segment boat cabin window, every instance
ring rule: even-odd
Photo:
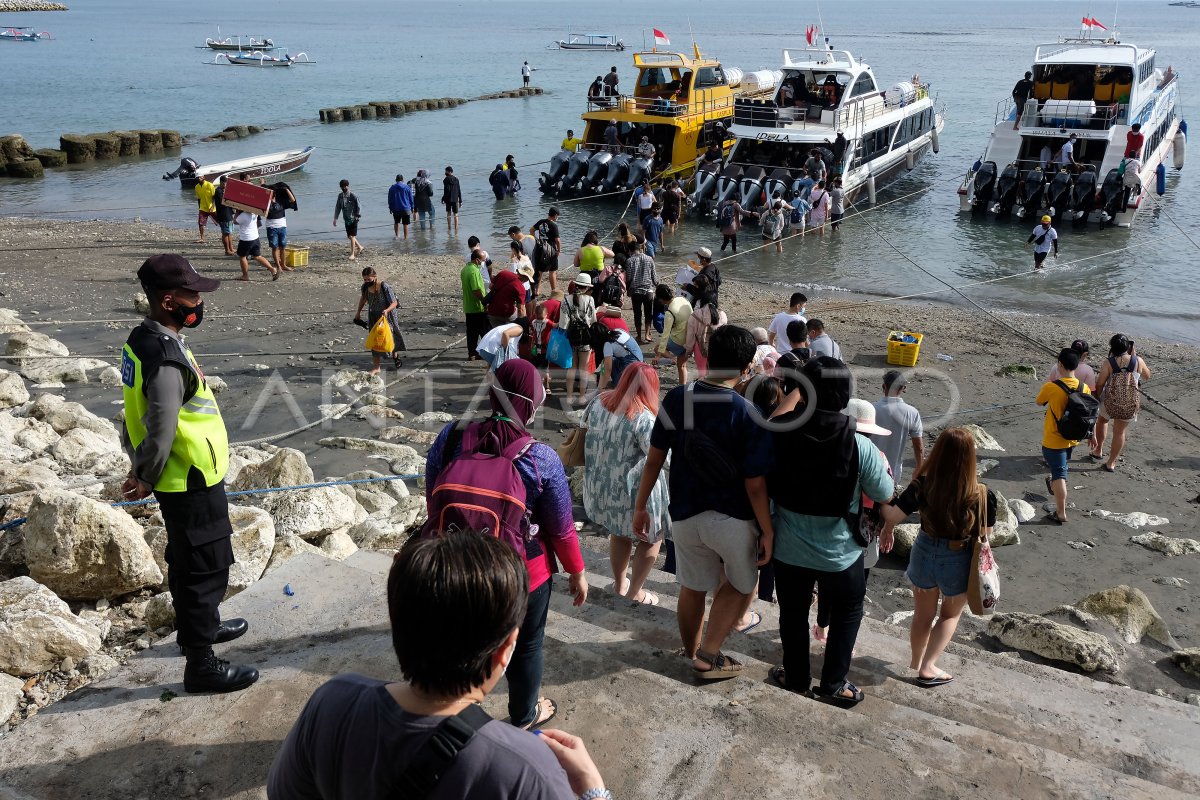
[[[1140,83],[1152,77],[1154,72],[1154,56],[1152,55],[1140,63],[1138,67],[1138,82]]]
[[[843,73],[836,73],[817,70],[798,70],[786,72],[776,99],[780,105],[811,106],[826,108],[834,108],[839,105],[850,81],[850,75]],[[791,97],[791,102],[786,101]]]
[[[700,89],[726,85],[726,78],[720,66],[713,67],[701,67],[697,69],[696,73],[695,88]]]
[[[1045,64],[1035,66],[1034,77],[1034,97],[1043,102],[1050,100],[1059,101],[1093,101],[1099,104],[1128,104],[1133,82],[1133,69],[1127,66],[1080,64]]]
[[[691,82],[692,74],[691,70],[674,67],[649,67],[641,70],[634,93],[636,97],[663,98],[673,98],[679,100],[685,100],[688,94]]]
[[[854,83],[849,97],[857,97],[866,95],[876,92],[877,88],[870,73],[863,72]]]

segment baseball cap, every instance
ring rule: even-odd
[[[1071,345],[1071,349],[1079,353],[1085,353],[1090,352],[1089,344],[1086,340],[1080,339],[1075,339]]]
[[[703,259],[712,259],[712,252],[709,248],[705,247],[701,247],[695,251],[695,255]]]
[[[1043,215],[1041,218],[1041,222],[1044,223],[1049,223],[1053,220],[1052,219],[1049,215]]]
[[[198,292],[214,292],[220,285],[220,280],[205,277],[198,273],[186,258],[177,254],[159,254],[149,258],[142,264],[137,273],[138,279],[146,289],[165,290],[182,288]]]

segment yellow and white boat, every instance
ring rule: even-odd
[[[633,64],[636,71],[632,94],[590,95],[582,119],[584,123],[582,143],[555,154],[539,182],[545,194],[573,193],[607,193],[635,187],[645,180],[690,179],[710,147],[718,147],[723,157],[733,140],[727,133],[733,120],[735,100],[769,96],[777,76],[767,71],[745,74],[740,69],[723,67],[719,60],[702,57],[698,46],[693,45],[693,55],[655,50],[633,53]],[[710,163],[720,166],[715,158]]]

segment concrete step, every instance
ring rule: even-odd
[[[915,685],[910,669],[907,628],[866,618],[860,632],[850,678],[868,694],[868,698],[855,712],[912,730],[935,730],[954,739],[965,726],[994,737],[1002,737],[1186,792],[1200,793],[1200,714],[1194,708],[1166,699],[1000,654],[986,653],[964,645],[952,645],[941,665],[959,678],[954,683],[931,691]],[[607,556],[591,549],[599,540],[584,539],[584,553],[592,586],[606,591],[593,593],[588,602],[619,612],[621,620],[610,620],[631,635],[670,652],[679,646],[674,610],[678,586],[673,575],[654,570],[646,586],[663,601],[659,608],[637,607],[612,594],[612,578]],[[763,615],[763,623],[748,635],[734,633],[724,649],[752,658],[763,676],[768,665],[782,662],[777,607],[757,601],[753,607]],[[813,674],[818,676],[822,657],[820,647],[813,647]]]
[[[784,748],[801,761],[826,765],[843,735],[873,750],[899,757],[908,770],[924,777],[935,773],[954,784],[956,796],[983,786],[1006,797],[1187,797],[1192,795],[1093,761],[1085,747],[1072,756],[1023,740],[1025,721],[1014,717],[1006,734],[901,707],[873,695],[853,713],[779,689],[767,681],[768,663],[750,657],[744,677],[714,685],[695,686],[689,662],[673,654],[672,647],[678,643],[670,613],[658,608],[629,608],[627,602],[601,590],[585,607],[573,608],[567,595],[554,598],[546,636],[562,643],[563,657],[573,659],[588,651],[603,661],[622,661],[636,669],[648,669],[692,689],[670,706],[654,704],[652,728],[656,728],[669,707],[669,718],[697,718],[697,696],[715,693],[738,705],[762,703],[758,747],[770,750]],[[730,651],[741,651],[740,641],[731,644]],[[697,795],[703,795],[705,787],[695,786]],[[586,721],[575,727],[589,729]]]

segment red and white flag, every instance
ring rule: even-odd
[[[816,41],[819,30],[818,26],[810,25],[806,29],[806,39],[809,46],[813,45]]]
[[[664,32],[656,28],[652,29],[653,33],[654,42],[656,46],[661,45],[670,45],[670,40]]]
[[[1081,22],[1084,27],[1091,28],[1099,28],[1103,30],[1108,30],[1106,26],[1104,25],[1094,17],[1084,17]]]

